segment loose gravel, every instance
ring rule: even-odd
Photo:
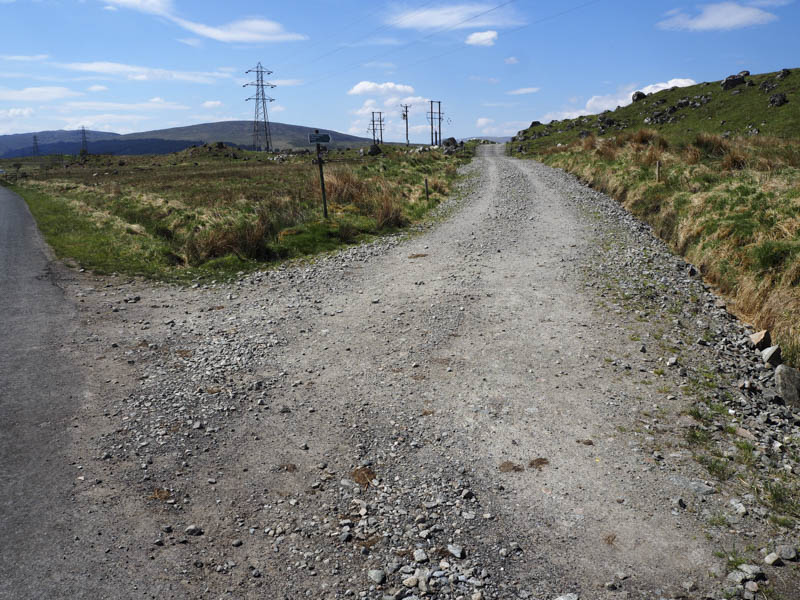
[[[500,146],[486,147],[465,171],[460,193],[441,209],[442,219],[411,235],[390,237],[307,262],[245,275],[235,281],[179,287],[77,274],[63,281],[80,309],[86,332],[74,345],[93,384],[74,432],[75,505],[95,515],[108,565],[122,565],[148,589],[119,587],[119,597],[232,598],[394,598],[489,599],[722,598],[727,592],[754,598],[760,586],[791,586],[795,572],[778,565],[796,560],[796,530],[775,525],[760,499],[733,484],[744,477],[796,476],[800,419],[791,409],[775,403],[773,373],[747,341],[748,333],[686,264],[615,203],[557,169],[506,158]],[[729,558],[731,547],[762,550],[758,568]],[[720,458],[737,476],[718,480],[707,465]],[[753,445],[748,460],[736,462],[738,439]]]

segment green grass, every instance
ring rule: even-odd
[[[277,261],[329,251],[398,230],[421,219],[448,196],[459,166],[471,158],[475,145],[469,145],[458,156],[447,156],[439,151],[418,154],[399,147],[386,147],[379,157],[360,157],[356,151],[331,151],[325,171],[329,218],[323,219],[318,171],[307,156],[294,156],[279,163],[259,153],[236,151],[234,160],[229,149],[212,146],[195,147],[172,155],[117,157],[91,155],[86,163],[69,162],[55,166],[51,160],[28,160],[21,167],[13,189],[27,201],[41,231],[58,256],[99,273],[118,273],[164,279],[187,280],[259,268]],[[429,198],[424,193],[425,178],[429,184]]]

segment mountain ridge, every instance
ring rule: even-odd
[[[220,142],[249,149],[252,145],[253,121],[221,121],[126,134],[89,130],[85,130],[90,153],[121,154],[163,154],[183,149],[192,145]],[[81,130],[47,130],[36,132],[4,135],[0,136],[0,158],[8,158],[29,156],[33,154],[33,135],[37,136],[40,154],[56,153],[77,154],[81,149]],[[332,142],[328,146],[335,148],[371,145],[373,140],[328,129],[272,122],[270,128],[274,149],[297,149],[310,148],[307,135],[317,129],[332,135]]]

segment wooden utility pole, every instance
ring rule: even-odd
[[[435,142],[434,118],[434,110],[433,106],[435,101],[430,100],[430,112],[428,113],[428,117],[430,122],[431,128],[431,144],[432,146],[436,145]]]
[[[442,143],[441,128],[442,120],[441,105],[441,101],[437,101],[438,110],[438,114],[437,118],[438,122],[438,134],[437,145],[441,145]]]
[[[324,162],[322,156],[322,151],[320,142],[318,140],[327,138],[330,142],[330,136],[320,136],[319,130],[315,130],[314,136],[310,136],[310,139],[316,141],[317,163],[319,168],[319,172],[323,205],[323,213],[326,220],[328,219],[327,199],[325,186],[323,166]]]
[[[409,136],[409,109],[411,105],[400,105],[403,110],[402,114],[402,118],[405,122],[406,138],[406,145],[408,146],[410,145]]]

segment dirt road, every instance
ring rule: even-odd
[[[303,265],[243,276],[237,283],[183,288],[78,276],[67,287],[86,323],[80,346],[91,393],[77,422],[73,452],[85,457],[74,499],[80,510],[92,510],[104,539],[102,562],[152,582],[134,590],[118,580],[120,597],[158,597],[411,598],[597,598],[720,597],[728,570],[717,554],[737,540],[766,545],[776,536],[751,514],[739,527],[708,525],[714,515],[730,513],[731,494],[695,462],[683,438],[692,421],[681,388],[697,370],[714,364],[728,386],[737,376],[711,344],[693,345],[708,330],[722,344],[738,344],[746,333],[649,233],[609,201],[558,171],[505,157],[500,146],[489,147],[472,163],[461,197],[443,208],[443,221],[409,238],[384,240]]]

